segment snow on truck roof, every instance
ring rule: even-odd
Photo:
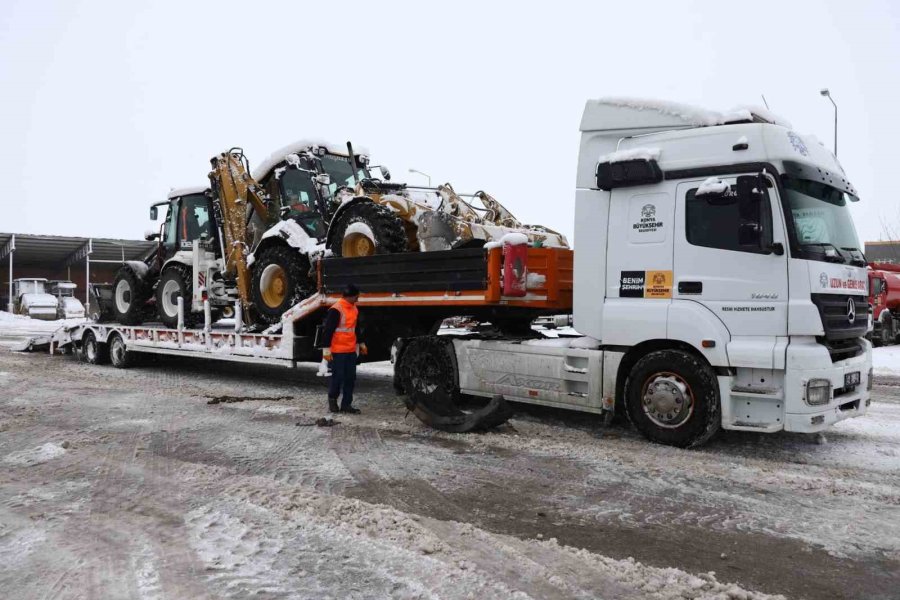
[[[209,188],[209,185],[203,185],[201,186],[188,186],[177,188],[172,188],[169,192],[167,196],[168,199],[172,199],[178,197],[206,192],[204,191]]]
[[[764,108],[755,106],[741,106],[725,112],[715,111],[682,103],[659,100],[624,97],[609,97],[587,101],[580,129],[584,131],[651,130],[713,126],[746,122],[767,123],[779,125],[790,128],[789,122]]]

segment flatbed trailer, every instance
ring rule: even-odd
[[[352,282],[361,290],[359,305],[365,318],[370,361],[388,359],[393,342],[399,338],[423,335],[436,331],[444,319],[455,316],[471,316],[496,323],[505,328],[524,328],[537,316],[571,311],[573,255],[572,250],[557,248],[528,248],[526,264],[532,284],[523,297],[504,296],[502,286],[503,248],[474,248],[424,253],[408,253],[355,258],[329,258],[317,262],[318,292],[288,310],[279,323],[258,334],[243,331],[238,307],[233,330],[213,326],[208,308],[203,328],[168,328],[158,324],[128,325],[89,322],[63,328],[53,336],[51,350],[77,347],[86,361],[97,364],[110,362],[117,367],[127,367],[134,352],[295,367],[301,362],[321,361],[321,352],[314,344],[316,328],[322,321],[326,310],[338,298],[343,287]]]

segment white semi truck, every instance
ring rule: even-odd
[[[718,430],[819,432],[840,420],[866,414],[872,383],[871,345],[867,340],[867,275],[847,205],[858,198],[834,156],[810,136],[801,136],[771,116],[747,110],[724,115],[673,104],[615,99],[588,102],[583,116],[575,198],[577,251],[517,245],[320,260],[316,265],[317,293],[283,313],[280,323],[261,333],[214,328],[207,300],[203,328],[185,327],[183,298],[177,327],[88,323],[62,329],[52,341],[56,347],[77,346],[87,361],[125,367],[136,352],[289,366],[322,358],[314,343],[316,324],[347,282],[359,285],[371,360],[384,360],[396,349],[395,384],[410,410],[429,425],[451,431],[466,431],[501,424],[511,414],[507,400],[606,415],[623,412],[642,434],[654,441],[683,447],[701,444]],[[537,316],[572,313],[579,338],[542,339],[529,326]],[[465,335],[433,335],[445,318],[466,315],[494,327]],[[471,410],[470,396],[491,398],[487,405]]]
[[[416,414],[451,424],[462,416],[456,399],[468,394],[598,413],[616,407],[647,439],[683,447],[701,444],[719,430],[819,432],[841,420],[866,414],[872,383],[871,344],[865,339],[868,312],[866,267],[847,206],[859,199],[834,155],[810,136],[802,136],[763,111],[740,110],[726,115],[679,105],[626,99],[588,101],[583,115],[575,197],[574,328],[586,337],[562,342],[434,337],[409,340],[397,358],[398,385],[408,393],[407,403]]]

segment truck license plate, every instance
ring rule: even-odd
[[[849,387],[859,385],[860,381],[860,372],[856,372],[846,373],[844,379],[844,387]]]

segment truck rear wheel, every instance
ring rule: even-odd
[[[331,237],[330,248],[334,256],[354,257],[405,252],[408,246],[408,239],[401,219],[388,208],[370,201],[362,201],[349,206],[334,225],[335,229]]]
[[[315,282],[309,276],[310,265],[307,257],[298,250],[285,246],[276,245],[263,250],[254,262],[251,283],[251,297],[258,318],[268,324],[278,323],[283,313],[299,302],[307,298],[316,292]]]
[[[98,365],[107,364],[109,361],[109,350],[107,345],[99,342],[96,337],[93,331],[88,330],[84,334],[82,341],[81,356],[84,361],[89,364]]]
[[[171,329],[177,327],[178,321],[178,306],[177,299],[180,295],[183,299],[184,325],[187,328],[193,327],[202,317],[202,313],[191,313],[192,295],[191,271],[186,267],[179,264],[174,264],[167,267],[163,272],[158,284],[156,302],[158,315],[162,323]]]
[[[114,281],[112,309],[115,320],[119,323],[127,325],[138,325],[142,323],[145,312],[144,306],[149,296],[145,282],[141,280],[131,268],[126,266],[119,269]],[[101,307],[97,306],[98,312]]]
[[[490,429],[507,421],[512,415],[512,408],[499,396],[494,396],[487,405],[471,410],[463,410],[462,405],[463,398],[458,383],[456,358],[452,340],[435,336],[424,336],[410,339],[407,343],[402,344],[397,362],[395,379],[406,395],[405,402],[408,409],[425,424],[437,429],[450,432],[466,432]]]
[[[119,333],[114,333],[109,337],[108,348],[111,365],[117,368],[128,368],[132,363],[132,353],[128,351],[123,338]]]
[[[683,448],[698,446],[707,441],[720,427],[720,401],[716,376],[710,366],[698,356],[681,350],[660,350],[649,353],[636,363],[628,376],[625,392],[626,412],[631,423],[648,439],[655,442]]]

